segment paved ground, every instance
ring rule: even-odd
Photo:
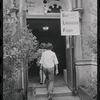
[[[64,80],[63,75],[56,75],[55,77],[55,81],[54,86],[57,87],[66,86],[66,84]],[[34,83],[35,85],[36,83],[36,87],[43,87],[45,86],[41,86],[39,83],[39,76],[35,77],[29,77],[29,87],[32,87]]]
[[[70,89],[66,86],[62,87],[54,87],[53,98],[53,100],[79,100],[81,99],[77,96],[72,96],[72,93]],[[30,89],[28,93],[28,100],[47,100],[47,93],[46,88],[42,87],[43,88],[36,88],[35,93],[34,91],[33,93],[34,89],[32,90]],[[34,96],[34,94],[35,94],[35,95]]]
[[[55,94],[61,94],[61,93],[65,94],[66,93],[70,93],[71,95],[71,90],[66,86],[62,87],[54,87],[54,89],[53,94],[57,95]],[[43,95],[47,94],[47,92],[46,88],[36,88],[36,95]]]
[[[63,76],[59,75],[61,76],[56,76],[55,79],[55,85],[53,95],[53,100],[79,100],[81,99],[77,96],[72,96],[72,94],[71,90],[67,87],[65,82],[63,78]],[[28,95],[28,100],[48,100],[47,98],[47,94],[46,87],[44,84],[43,86],[39,84],[39,77],[37,77],[31,78],[33,77],[29,78],[29,82]]]

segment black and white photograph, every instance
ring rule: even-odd
[[[97,0],[3,0],[3,59],[3,100],[97,100]]]

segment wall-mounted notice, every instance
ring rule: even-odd
[[[44,7],[43,0],[28,0],[27,4],[28,8],[28,15],[43,15],[44,13]]]
[[[64,36],[76,35],[80,35],[80,30],[79,17],[79,12],[77,11],[73,12],[75,11],[71,12],[67,11],[62,11],[61,14],[61,35]]]

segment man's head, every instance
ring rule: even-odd
[[[48,43],[47,45],[47,49],[50,50],[54,49],[53,48],[53,47],[52,43]]]
[[[45,43],[41,43],[39,47],[41,49],[45,49],[46,48],[46,44]]]

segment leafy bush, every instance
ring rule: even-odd
[[[82,37],[84,46],[83,49],[83,53],[86,54],[86,55],[91,57],[91,55],[96,62],[97,60],[97,0],[89,0],[89,4],[87,10],[87,11],[89,14],[91,18],[90,17],[91,21],[89,23],[88,28],[88,32],[87,33],[83,33]]]
[[[86,86],[81,86],[83,90],[89,94],[94,100],[97,100],[97,76],[94,72],[93,76],[90,76],[87,82]]]
[[[6,100],[16,100],[14,99],[18,97],[14,97],[15,94],[14,85],[17,79],[18,71],[19,70],[23,67],[25,68],[24,66],[24,62],[34,60],[35,56],[35,54],[37,47],[38,43],[35,36],[32,34],[31,30],[28,29],[27,26],[22,28],[21,30],[20,25],[19,18],[13,17],[10,16],[9,11],[10,13],[10,9],[9,7],[5,7],[3,10],[4,14],[3,15],[3,70],[4,68],[3,73],[3,99]]]

